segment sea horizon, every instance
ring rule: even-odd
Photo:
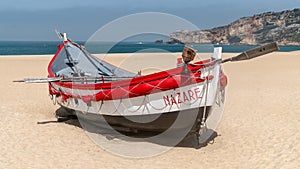
[[[101,42],[96,44],[86,44],[86,41],[76,41],[76,43],[81,44],[85,44],[87,50],[91,53],[100,53],[98,54],[107,53],[133,53],[137,52],[142,53],[155,53],[176,52],[182,52],[184,44],[173,44],[149,42],[138,41],[122,42]],[[43,55],[54,54],[57,50],[57,45],[63,43],[60,41],[25,41],[0,41],[0,55]],[[198,53],[212,52],[214,47],[223,47],[223,53],[239,53],[250,49],[259,46],[257,45],[246,45],[216,44],[202,44],[192,43],[187,45],[196,49]],[[280,52],[290,52],[300,50],[300,46],[280,46]]]

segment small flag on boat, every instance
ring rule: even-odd
[[[193,48],[186,46],[185,45],[182,53],[183,62],[184,61],[186,63],[188,63],[193,60],[194,60],[195,56],[196,56],[196,52]]]

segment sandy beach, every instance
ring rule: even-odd
[[[92,142],[82,128],[64,123],[57,123],[37,124],[37,122],[50,121],[55,121],[55,112],[59,107],[53,105],[48,96],[48,84],[32,84],[12,83],[13,80],[31,77],[35,78],[47,76],[47,66],[52,56],[0,56],[0,75],[1,79],[0,92],[0,112],[1,116],[0,123],[1,127],[0,146],[0,168],[117,168],[221,168],[257,168],[272,169],[277,168],[292,169],[300,167],[300,129],[300,51],[295,52],[280,52],[269,54],[267,56],[248,61],[224,64],[224,68],[229,80],[226,97],[225,112],[217,130],[219,136],[215,138],[215,142],[200,149],[181,147],[176,147],[167,152],[155,157],[140,159],[123,158],[112,154],[102,149]],[[143,71],[154,71],[155,67],[168,68],[176,65],[176,57],[169,56],[162,59],[141,59],[137,61],[142,65],[153,65],[153,69]],[[120,53],[104,58],[108,61],[138,70],[129,60],[123,61]],[[224,59],[236,54],[223,54]],[[142,57],[149,57],[149,53]],[[159,57],[156,53],[154,58]]]

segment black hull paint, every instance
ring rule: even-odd
[[[159,114],[128,116],[115,116],[101,115],[89,113],[85,113],[68,109],[69,108],[62,107],[70,113],[77,116],[80,121],[88,122],[94,125],[98,126],[107,127],[111,127],[117,130],[123,128],[128,130],[126,131],[143,131],[158,132],[162,132],[171,129],[177,130],[180,129],[190,129],[191,132],[199,130],[203,115],[204,109],[203,107],[191,109],[180,111],[163,113]],[[210,107],[206,107],[206,117],[209,115]],[[61,114],[57,116],[62,116]]]

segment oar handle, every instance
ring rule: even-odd
[[[20,80],[15,80],[12,82],[17,82],[32,83],[44,83],[53,82],[57,82],[61,80],[63,78],[58,77],[56,78],[27,78]]]
[[[260,56],[273,52],[279,50],[279,48],[276,42],[272,42],[258,47],[244,52],[240,54],[237,56],[223,60],[222,63],[224,63],[230,61],[236,61],[249,60],[257,57]]]

